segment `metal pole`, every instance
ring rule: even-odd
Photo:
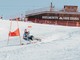
[[[10,26],[9,32],[10,34],[12,24],[12,20],[11,19]],[[7,46],[9,42],[9,35],[8,33],[8,37]]]
[[[21,43],[21,36],[19,34],[20,41],[20,45]],[[18,19],[17,20],[17,25],[19,29]],[[19,31],[20,33],[20,30]]]

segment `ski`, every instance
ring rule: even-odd
[[[42,41],[40,40],[42,39],[36,38],[35,38],[32,40],[26,41],[26,44],[22,43],[21,45],[23,45],[34,44]]]

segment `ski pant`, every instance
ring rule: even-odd
[[[31,34],[31,36],[24,38],[23,39],[27,41],[32,40],[33,40],[33,36]]]

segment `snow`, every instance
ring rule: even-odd
[[[28,27],[27,26],[31,25],[33,27],[28,29],[30,31],[31,35],[35,35],[34,36],[42,39],[42,42],[40,42],[33,44],[24,45],[20,45],[19,37],[10,37],[9,43],[7,46],[8,35],[10,27],[10,21],[8,20],[0,20],[0,60],[25,60],[23,59],[28,60],[80,60],[80,27],[72,27],[64,26],[54,25],[40,24],[28,22],[19,22],[18,21],[20,30],[21,38],[22,43],[28,43],[22,39],[23,33],[24,33],[24,29]],[[13,27],[12,28],[13,32],[17,27],[16,21],[13,21],[12,24]]]

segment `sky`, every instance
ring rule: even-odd
[[[55,8],[61,9],[65,6],[63,5],[77,5],[79,8],[80,11],[80,0],[0,0],[0,16],[2,16],[4,20],[5,19],[10,19],[16,17],[20,17],[22,16],[20,15],[25,16],[26,11],[30,11],[36,9],[42,8],[49,7],[51,2],[54,4],[52,5],[56,7]]]

